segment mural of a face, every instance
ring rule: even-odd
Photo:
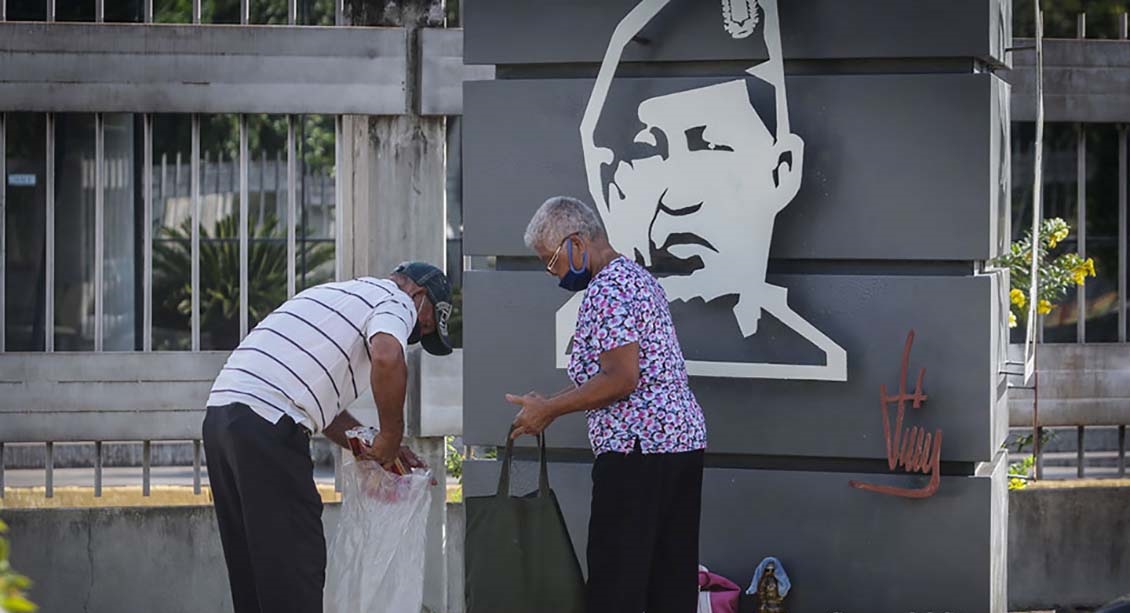
[[[654,35],[641,32],[667,5],[680,6],[680,0],[642,0],[622,19],[612,34],[579,128],[589,190],[616,250],[642,262],[659,276],[670,301],[712,300],[725,296],[738,296],[732,313],[744,338],[756,335],[761,314],[767,312],[825,352],[825,365],[688,361],[689,373],[714,376],[843,380],[846,376],[846,358],[841,348],[787,306],[786,289],[765,282],[775,216],[798,194],[802,178],[804,143],[790,128],[777,4],[779,0],[721,0],[721,36],[750,40],[751,59],[753,65],[729,78],[702,79],[688,87],[686,79],[663,82],[668,89],[648,95],[636,103],[635,116],[625,116],[625,104],[610,104],[610,91],[625,48]],[[568,334],[579,300],[573,300],[557,314],[559,365],[563,364]]]
[[[636,116],[643,128],[627,146],[598,141],[596,131],[623,48],[672,0],[644,0],[622,20],[610,43],[583,120],[582,135],[590,188],[617,250],[638,256],[649,267],[654,255],[675,260],[679,274],[665,276],[662,282],[671,300],[713,299],[736,293],[740,298],[733,312],[745,337],[755,334],[764,302],[761,297],[775,215],[797,195],[802,175],[803,141],[790,131],[776,0],[723,0],[721,14],[726,32],[718,35],[750,39],[752,55],[763,48],[766,58],[731,80],[647,98],[639,103]],[[741,274],[735,274],[735,262],[742,262]]]
[[[691,274],[667,276],[663,282],[671,300],[689,300],[698,296],[708,301],[731,293],[746,298],[743,310],[735,313],[746,336],[754,334],[761,306],[749,298],[763,282],[775,215],[789,202],[799,189],[801,141],[793,134],[780,141],[754,108],[745,78],[731,81],[648,99],[639,105],[639,120],[646,127],[636,135],[630,159],[618,159],[612,181],[606,188],[608,203],[607,219],[615,220],[623,209],[640,209],[651,218],[646,237],[633,232],[626,237],[612,236],[618,249],[641,254],[648,264],[656,252],[674,258]],[[741,274],[733,274],[736,262],[743,262]]]

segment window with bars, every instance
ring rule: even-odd
[[[1128,221],[1127,217],[1128,163],[1128,125],[1105,123],[1046,123],[1045,128],[1042,218],[1061,217],[1073,227],[1070,237],[1058,245],[1054,254],[1072,250],[1095,260],[1096,277],[1088,279],[1083,287],[1072,290],[1055,310],[1044,317],[1039,333],[1041,342],[1065,343],[1088,342],[1126,342],[1128,315]],[[1018,239],[1032,224],[1032,211],[1034,122],[1021,122],[1013,125],[1012,140],[1013,239]],[[1014,343],[1023,341],[1024,329],[1016,327],[1012,333]]]
[[[338,273],[338,118],[331,115],[215,115],[88,113],[9,113],[0,115],[0,176],[3,182],[0,305],[0,351],[46,351],[224,350],[233,349],[249,328],[296,291],[334,279]]]
[[[0,0],[0,20],[19,21],[93,22],[100,21],[124,23],[176,23],[280,25],[303,25],[326,26],[343,25],[342,13],[343,5],[339,0]]]

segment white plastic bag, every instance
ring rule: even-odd
[[[339,523],[329,547],[324,604],[325,613],[420,613],[422,602],[424,571],[425,529],[431,497],[431,472],[418,469],[402,477],[386,471],[375,462],[350,459],[342,465],[342,503]]]

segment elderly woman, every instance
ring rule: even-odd
[[[595,456],[589,536],[587,601],[589,613],[692,613],[696,610],[700,500],[706,432],[702,411],[689,386],[685,363],[663,290],[647,270],[614,250],[595,211],[581,200],[557,196],[546,201],[533,216],[524,239],[563,289],[573,292],[586,290],[578,315],[568,373],[576,386],[549,398],[533,393],[507,396],[508,401],[522,407],[514,421],[514,436],[541,433],[556,417],[579,411],[587,411],[589,437]]]

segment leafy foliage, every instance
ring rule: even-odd
[[[234,348],[239,341],[239,259],[238,216],[230,215],[218,221],[212,230],[200,229],[201,328],[211,334],[211,347]],[[160,239],[154,243],[154,321],[156,326],[186,330],[191,324],[191,220],[176,227],[162,229]],[[278,219],[268,214],[263,224],[249,230],[248,265],[248,298],[249,320],[251,326],[261,320],[287,298],[287,256],[285,240],[280,236]],[[298,260],[306,262],[306,286],[330,281],[333,273],[334,245],[317,241],[300,246]]]
[[[1035,465],[1035,459],[1033,455],[1029,455],[1019,462],[1011,463],[1008,468],[1008,473],[1009,477],[1008,486],[1008,490],[1015,490],[1022,489],[1027,486]]]
[[[37,610],[37,606],[26,598],[26,590],[31,587],[31,581],[26,577],[17,573],[11,568],[8,558],[10,547],[8,541],[0,535],[0,612],[15,613],[30,613]],[[6,533],[9,527],[0,519],[0,534]]]
[[[1038,259],[1037,314],[1049,314],[1066,295],[1072,285],[1084,285],[1086,278],[1096,276],[1093,258],[1084,258],[1076,253],[1069,252],[1053,256],[1055,248],[1070,235],[1070,227],[1062,218],[1053,218],[1042,221],[1035,245]],[[1019,240],[1012,243],[1009,253],[995,260],[994,264],[1010,269],[1011,289],[1010,295],[1011,301],[1010,327],[1014,327],[1028,315],[1029,288],[1031,281],[1031,260],[1034,243],[1031,229]]]

